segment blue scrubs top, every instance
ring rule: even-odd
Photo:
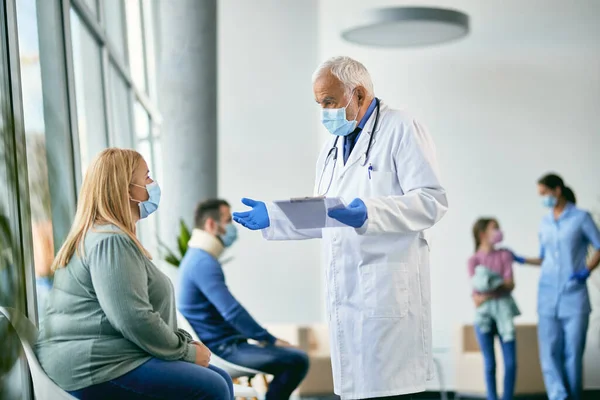
[[[584,313],[591,313],[591,308],[586,285],[570,279],[571,273],[586,267],[586,260],[590,243],[596,249],[600,249],[600,233],[590,214],[570,203],[565,208],[559,218],[555,220],[552,212],[543,218],[539,229],[540,255],[542,262],[538,296],[538,315],[562,318]]]

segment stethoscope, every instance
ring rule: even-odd
[[[318,187],[317,186],[319,196],[325,196],[328,192],[332,183],[338,156],[338,149],[337,144],[340,137],[341,136],[337,136],[334,141],[332,148],[328,152],[323,169],[320,176]],[[376,98],[376,113],[375,120],[373,126],[372,132],[370,135],[368,145],[366,150],[362,157],[362,161],[361,164],[363,167],[367,165],[373,140],[374,135],[377,127],[380,114],[380,100]],[[332,160],[333,162],[332,170],[327,188],[324,192],[320,192],[322,180],[328,165]]]

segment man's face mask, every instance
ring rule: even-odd
[[[230,222],[224,227],[225,231],[225,233],[219,236],[225,248],[226,247],[230,247],[237,239],[237,230],[236,226],[232,223]]]

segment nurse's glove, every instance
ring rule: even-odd
[[[509,250],[512,255],[514,262],[521,264],[525,264],[526,260],[525,258],[517,255],[513,252]]]
[[[355,198],[346,208],[333,209],[328,211],[328,216],[337,220],[341,222],[346,225],[350,226],[357,229],[362,227],[365,223],[368,217],[367,212],[367,207],[361,199]]]
[[[241,203],[252,208],[251,210],[244,212],[237,212],[233,213],[233,219],[234,221],[251,230],[259,230],[264,229],[270,226],[270,221],[265,203],[260,201],[256,201],[248,198],[243,198]]]
[[[588,268],[584,268],[575,272],[571,275],[570,279],[575,280],[582,284],[586,282],[590,275],[590,271]]]

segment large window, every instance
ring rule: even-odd
[[[19,55],[15,28],[17,24],[14,1],[0,1],[0,306],[14,308],[35,318],[36,310],[30,299],[35,299],[31,263],[31,246],[29,225],[31,220],[27,185],[26,150],[23,123],[23,110],[21,98],[21,80],[18,73]],[[30,397],[28,376],[18,337],[4,316],[0,314],[0,398],[10,400]]]
[[[16,5],[19,39],[19,48],[23,110],[23,122],[25,130],[25,141],[27,160],[29,199],[31,211],[31,228],[33,243],[33,266],[36,278],[37,310],[38,318],[42,319],[45,306],[45,299],[52,282],[51,264],[54,257],[54,250],[51,202],[48,174],[48,160],[46,154],[46,143],[39,47],[35,0],[17,0]]]
[[[103,149],[110,146],[136,148],[145,158],[155,179],[160,178],[160,142],[159,129],[160,117],[156,111],[153,12],[151,2],[136,0],[70,0],[69,30],[66,34],[66,42],[71,45],[72,84],[74,88],[77,122],[78,158],[82,176],[93,157]],[[157,251],[158,218],[141,222],[139,231],[142,242],[152,251]]]
[[[87,167],[97,153],[110,146],[138,149],[148,163],[154,177],[160,179],[160,118],[156,104],[153,2],[144,0],[0,0],[0,306],[16,307],[34,321],[43,317],[45,296],[52,284],[51,263],[57,248],[66,236],[74,215],[77,194]],[[0,399],[31,399],[28,376],[18,342],[4,318],[0,317]],[[141,223],[138,232],[144,245],[152,252],[157,253],[158,217]]]

